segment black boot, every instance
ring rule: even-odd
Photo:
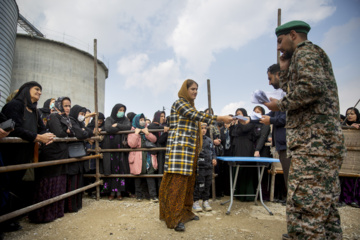
[[[180,231],[181,232],[185,231],[185,225],[184,224],[180,222],[175,228],[175,231]]]

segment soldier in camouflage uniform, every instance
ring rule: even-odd
[[[286,206],[288,234],[283,234],[283,239],[342,239],[342,232],[339,213],[336,207],[340,191],[338,174],[345,154],[344,137],[340,126],[339,105],[337,87],[330,60],[324,51],[318,46],[307,40],[307,34],[311,28],[307,23],[300,21],[292,21],[280,26],[276,30],[278,50],[282,52],[280,59],[280,87],[288,94],[281,100],[271,99],[270,103],[265,104],[271,111],[286,111],[287,144],[288,154],[291,160],[288,184],[287,207]]]

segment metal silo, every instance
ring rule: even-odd
[[[12,72],[13,60],[15,48],[15,44],[17,29],[17,24],[19,11],[15,0],[1,0],[0,3],[0,89],[1,93],[0,104],[0,110],[5,104],[6,99],[10,92],[11,78]]]
[[[38,104],[38,108],[42,107],[44,102],[49,98],[56,98],[62,96],[67,96],[71,98],[71,105],[78,104],[94,111],[94,64],[93,55],[64,43],[40,37],[23,34],[17,34],[15,52],[13,64],[11,87],[11,92],[17,89],[24,83],[30,81],[36,81],[42,85],[42,94]],[[98,107],[100,112],[104,112],[105,92],[105,80],[108,76],[108,70],[104,63],[98,60],[97,78],[98,80]]]

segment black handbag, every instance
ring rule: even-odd
[[[141,143],[142,148],[155,148],[157,147],[155,143],[153,143],[150,141],[146,139],[147,140],[142,139],[142,145]],[[148,151],[149,153],[154,155],[158,153],[158,151]]]
[[[143,148],[156,148],[157,147],[156,144],[148,140],[144,140]]]
[[[14,130],[15,126],[15,122],[11,119],[9,119],[1,123],[0,124],[0,128],[7,132],[13,130]]]
[[[224,154],[224,148],[222,144],[218,145],[215,145],[215,150],[216,156],[223,156]]]
[[[75,142],[71,143],[68,143],[68,148],[69,158],[74,158],[86,156],[86,150],[83,142]]]

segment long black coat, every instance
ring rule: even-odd
[[[231,144],[232,154],[234,156],[254,156],[254,145],[252,139],[252,132],[254,128],[254,124],[250,123],[245,125],[239,123],[230,127],[230,134],[232,138]]]
[[[51,144],[43,146],[39,159],[39,161],[45,161],[65,159],[68,158],[68,146],[66,142],[55,142]],[[57,113],[54,113],[49,116],[49,120],[47,124],[49,131],[53,133],[57,137],[61,138],[68,137],[72,137],[75,135],[66,133],[68,127],[66,119]],[[36,169],[36,177],[39,178],[50,176],[57,176],[66,173],[66,164],[59,165],[48,167],[40,168]]]
[[[125,116],[121,124],[111,117],[107,117],[105,121],[105,130],[106,132],[114,135],[105,135],[103,142],[103,149],[116,149],[124,147],[123,142],[126,136],[120,135],[115,133],[119,131],[130,130],[131,126],[130,122]],[[128,154],[124,152],[116,152],[112,153],[103,153],[103,161],[102,168],[99,169],[104,175],[109,175],[113,172],[111,168],[111,154],[116,154],[123,155],[119,158],[125,160],[121,165],[121,173],[129,174],[130,172],[128,161]],[[115,127],[111,126],[117,122],[117,126]]]

